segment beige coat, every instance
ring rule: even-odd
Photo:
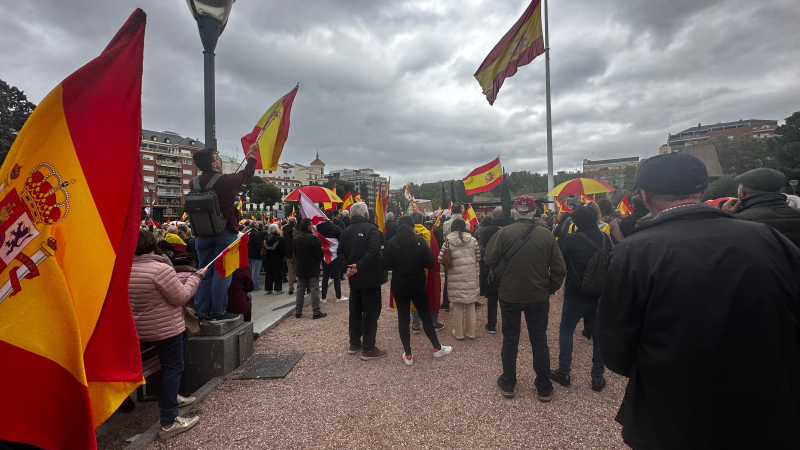
[[[474,303],[478,301],[479,293],[479,269],[478,262],[480,258],[480,252],[477,240],[468,233],[462,233],[463,241],[459,237],[458,232],[453,232],[445,237],[445,245],[449,246],[453,265],[447,269],[447,291],[450,302],[459,303]],[[441,264],[443,252],[439,253],[439,261]]]
[[[129,284],[129,297],[137,331],[140,341],[147,342],[152,342],[172,337],[181,333],[185,330],[185,324],[182,306],[193,296],[200,281],[200,276],[189,276],[184,285],[180,280],[174,268],[164,263],[162,257],[156,255],[146,254],[134,256]]]

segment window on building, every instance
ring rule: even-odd
[[[143,157],[144,161],[145,160],[153,161],[154,160],[154,156],[149,154],[144,154]]]
[[[191,156],[191,152],[188,150],[182,149],[180,152],[181,155],[187,156]]]
[[[144,176],[143,179],[143,181],[148,182],[155,182],[155,177],[151,176]]]
[[[143,170],[146,171],[154,171],[154,166],[150,165],[143,165]]]
[[[195,145],[195,141],[191,140],[193,141],[190,141],[190,145]]]
[[[184,195],[189,193],[190,190],[188,189],[184,189],[183,192]]]
[[[188,169],[183,169],[183,174],[192,176],[190,175],[194,174],[192,172],[192,170]]]
[[[166,143],[170,143],[170,139],[169,138],[165,138],[164,141]]]
[[[153,141],[157,142],[158,140],[156,136],[151,136],[151,141]]]
[[[190,180],[188,179],[184,179],[183,182],[183,184],[189,184],[190,182]]]

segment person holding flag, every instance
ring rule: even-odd
[[[236,190],[255,174],[257,145],[252,144],[247,155],[247,164],[241,172],[222,175],[222,161],[217,151],[213,148],[206,148],[197,152],[193,156],[194,163],[202,173],[198,177],[203,186],[207,185],[215,175],[221,174],[213,188],[217,195],[221,213],[227,218],[225,230],[219,235],[197,236],[195,242],[200,266],[204,267],[237,239],[241,212],[234,204],[236,197]],[[228,300],[227,293],[231,280],[229,276],[219,276],[209,270],[206,274],[195,295],[195,313],[201,321],[208,318],[218,321],[234,321],[240,316],[226,312]]]

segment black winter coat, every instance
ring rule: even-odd
[[[649,214],[649,209],[645,207],[635,209],[632,213],[625,217],[620,221],[620,230],[625,238],[626,237],[633,233],[637,223],[641,218]]]
[[[331,239],[339,239],[342,232],[342,229],[331,221],[320,222],[316,227],[317,231],[324,237]]]
[[[293,242],[294,234],[300,232],[295,230],[295,225],[290,222],[282,227],[282,236],[284,240],[285,247],[285,251],[286,255],[290,258],[294,255]]]
[[[797,246],[800,247],[800,209],[794,208],[788,205],[784,194],[761,194],[742,200],[742,207],[740,212],[734,216],[739,219],[762,223],[771,226],[783,234]]]
[[[260,254],[262,246],[265,236],[258,232],[254,230],[249,233],[250,234],[248,242],[248,259],[261,259],[261,254]]]
[[[264,241],[264,245],[267,247],[266,255],[263,260],[263,264],[269,266],[275,266],[282,265],[284,256],[286,255],[286,251],[285,240],[279,235],[271,232]]]
[[[296,260],[295,265],[297,276],[303,278],[319,277],[320,273],[320,264],[324,255],[321,243],[320,238],[308,231],[295,230],[293,241],[294,256]]]
[[[387,242],[394,238],[397,232],[398,224],[398,222],[394,220],[390,221],[386,221],[385,224],[386,231],[385,236]]]
[[[616,420],[623,425],[622,436],[629,445],[650,449],[800,449],[800,250],[773,228],[736,219],[720,210],[706,205],[691,205],[661,213],[615,247],[611,255],[606,287],[599,304],[600,347],[607,368],[630,379]],[[763,380],[754,393],[748,385],[754,380]]]
[[[561,250],[567,269],[567,274],[564,291],[564,300],[578,303],[597,304],[599,296],[583,292],[581,288],[588,261],[593,257],[597,249],[592,243],[598,247],[611,251],[613,246],[610,236],[596,228],[583,232],[571,233],[559,240]],[[591,239],[591,243],[586,240]]]
[[[382,284],[381,251],[381,233],[376,226],[365,217],[357,216],[352,218],[351,224],[341,233],[338,249],[338,257],[342,258],[340,264],[356,264],[357,273],[349,278],[350,289],[366,289],[378,287]]]
[[[392,271],[391,292],[396,295],[405,296],[413,296],[427,294],[427,281],[425,269],[432,269],[434,265],[433,253],[423,237],[416,236],[417,244],[413,249],[403,249],[396,238],[390,239],[383,251],[383,270]]]

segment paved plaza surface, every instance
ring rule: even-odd
[[[606,371],[608,385],[601,394],[590,389],[591,342],[580,335],[582,325],[576,330],[571,388],[554,385],[553,402],[539,403],[533,383],[532,358],[524,325],[521,334],[516,399],[502,398],[495,382],[501,371],[500,351],[503,334],[490,335],[482,329],[486,316],[485,297],[478,312],[479,331],[475,340],[457,341],[452,335],[452,312],[444,312],[439,316],[446,326],[438,335],[442,344],[454,346],[454,354],[434,361],[426,334],[412,334],[413,367],[403,366],[402,347],[397,330],[396,312],[388,307],[388,283],[382,287],[384,307],[380,317],[377,344],[388,351],[388,357],[374,361],[361,361],[358,355],[348,355],[348,303],[322,305],[329,317],[312,321],[309,305],[301,319],[289,318],[255,342],[255,353],[306,353],[285,379],[238,381],[241,368],[228,375],[192,412],[202,419],[194,429],[169,441],[152,443],[147,449],[316,449],[440,448],[455,449],[486,448],[610,449],[627,448],[619,438],[620,426],[613,420],[624,392],[626,379]],[[556,368],[558,329],[562,301],[561,292],[552,297],[548,335],[552,367]],[[347,282],[343,283],[344,296],[348,295]],[[329,298],[334,298],[331,285]],[[263,296],[263,290],[253,296]]]

